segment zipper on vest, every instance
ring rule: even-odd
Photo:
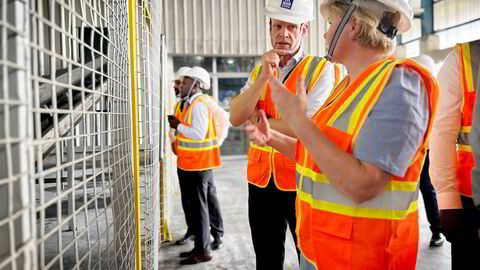
[[[268,176],[269,180],[268,179],[267,186],[268,186],[270,180],[270,176],[274,182],[275,185],[277,185],[276,180],[275,174],[276,174],[275,168],[274,153],[273,148],[271,148],[271,151],[269,155],[269,172]]]

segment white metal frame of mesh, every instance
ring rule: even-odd
[[[135,209],[133,203],[130,98],[128,72],[128,25],[127,0],[39,0],[29,2],[31,73],[29,82],[32,88],[33,136],[32,144],[34,168],[32,180],[35,191],[36,244],[38,269],[135,269]]]
[[[31,119],[28,113],[30,108],[27,77],[28,73],[28,44],[27,3],[23,1],[0,1],[0,234],[2,239],[0,243],[0,269],[30,269],[35,268],[34,224],[32,220],[33,214],[31,206],[33,191],[29,181],[30,171],[29,144],[32,138]]]
[[[176,163],[176,156],[172,153],[171,144],[168,134],[170,130],[166,115],[173,114],[176,99],[172,83],[173,74],[168,74],[166,62],[167,54],[165,43],[165,36],[162,36],[162,40],[163,44],[162,49],[162,56],[165,60],[162,64],[162,82],[163,90],[161,96],[162,107],[161,114],[161,120],[160,124],[161,128],[160,167],[160,211],[160,241],[163,242],[170,241],[172,237],[169,229],[171,223],[173,211],[173,199],[175,194],[174,192],[178,190],[178,181]]]
[[[161,71],[161,33],[157,30],[160,26],[160,13],[159,9],[160,3],[156,0],[143,0],[137,2],[137,95],[139,122],[140,151],[142,159],[140,167],[141,179],[141,188],[142,238],[142,254],[144,254],[144,269],[158,269],[159,229],[160,216],[159,205],[159,180],[160,176],[159,163],[160,153],[159,149],[160,139],[160,115],[161,101],[160,97],[162,86],[160,83]]]

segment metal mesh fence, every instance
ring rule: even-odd
[[[161,0],[39,0],[35,1],[9,0],[0,2],[0,233],[3,238],[0,242],[0,269],[134,269],[142,264],[145,269],[157,269],[159,242],[168,238],[168,227],[171,210],[170,178],[175,176],[174,160],[167,135],[166,115],[171,113],[173,92],[169,94],[166,67],[165,37],[160,34]],[[140,145],[140,180],[136,176],[136,167],[132,161],[137,153],[136,138],[131,138],[137,131]],[[136,3],[137,19],[136,27],[129,8]],[[136,245],[138,239],[143,240],[140,250]],[[139,194],[141,198],[140,208],[135,197]],[[135,218],[142,214],[141,225]],[[131,83],[137,81],[136,85],[131,93]],[[138,123],[131,125],[138,114]],[[141,251],[144,257],[137,262]],[[140,190],[135,189],[140,182]]]
[[[0,1],[0,235],[2,239],[0,243],[0,269],[31,269],[35,266],[33,260],[35,254],[32,215],[31,207],[32,203],[32,190],[29,181],[29,165],[31,161],[28,149],[31,138],[31,119],[28,113],[29,109],[27,76],[28,60],[28,46],[26,36],[28,32],[27,15],[27,4],[23,1]]]
[[[135,210],[132,200],[131,126],[128,75],[128,17],[126,0],[111,1],[107,0],[40,0],[31,1],[28,14],[30,23],[31,73],[32,104],[34,135],[32,144],[34,167],[32,183],[35,190],[36,243],[38,269],[133,269],[135,265]]]
[[[142,253],[144,257],[144,269],[157,269],[158,265],[159,233],[159,184],[160,172],[159,168],[160,148],[160,121],[161,95],[162,87],[160,79],[161,77],[162,44],[161,33],[155,29],[159,29],[160,21],[160,13],[158,9],[160,5],[157,0],[143,0],[137,2],[137,89],[141,162],[140,167],[142,204],[141,202],[142,224]]]

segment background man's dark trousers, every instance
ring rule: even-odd
[[[424,164],[423,169],[420,176],[420,191],[421,191],[426,211],[427,219],[430,225],[430,229],[432,233],[432,237],[440,237],[440,233],[442,232],[442,227],[440,221],[440,214],[437,201],[436,192],[431,182],[429,175],[429,152],[427,151]]]
[[[218,200],[216,193],[216,188],[214,183],[212,170],[196,171],[185,171],[178,168],[178,173],[182,197],[182,205],[184,208],[188,229],[192,232],[195,237],[195,248],[200,252],[207,252],[211,249],[209,247],[210,241],[210,232],[215,239],[222,238],[224,234],[223,221]]]

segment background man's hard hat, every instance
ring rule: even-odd
[[[266,7],[264,12],[266,16],[272,19],[278,20],[295,24],[307,23],[308,22],[315,19],[314,15],[315,9],[313,2],[313,0],[268,0]]]
[[[190,69],[184,74],[185,77],[189,77],[193,79],[195,79],[200,82],[200,88],[205,89],[209,89],[210,87],[210,77],[208,72],[204,69],[201,67],[195,66]]]
[[[176,72],[173,80],[175,81],[178,80],[182,79],[183,76],[185,76],[185,73],[192,68],[188,67],[184,66],[185,67],[180,67],[177,72]]]

